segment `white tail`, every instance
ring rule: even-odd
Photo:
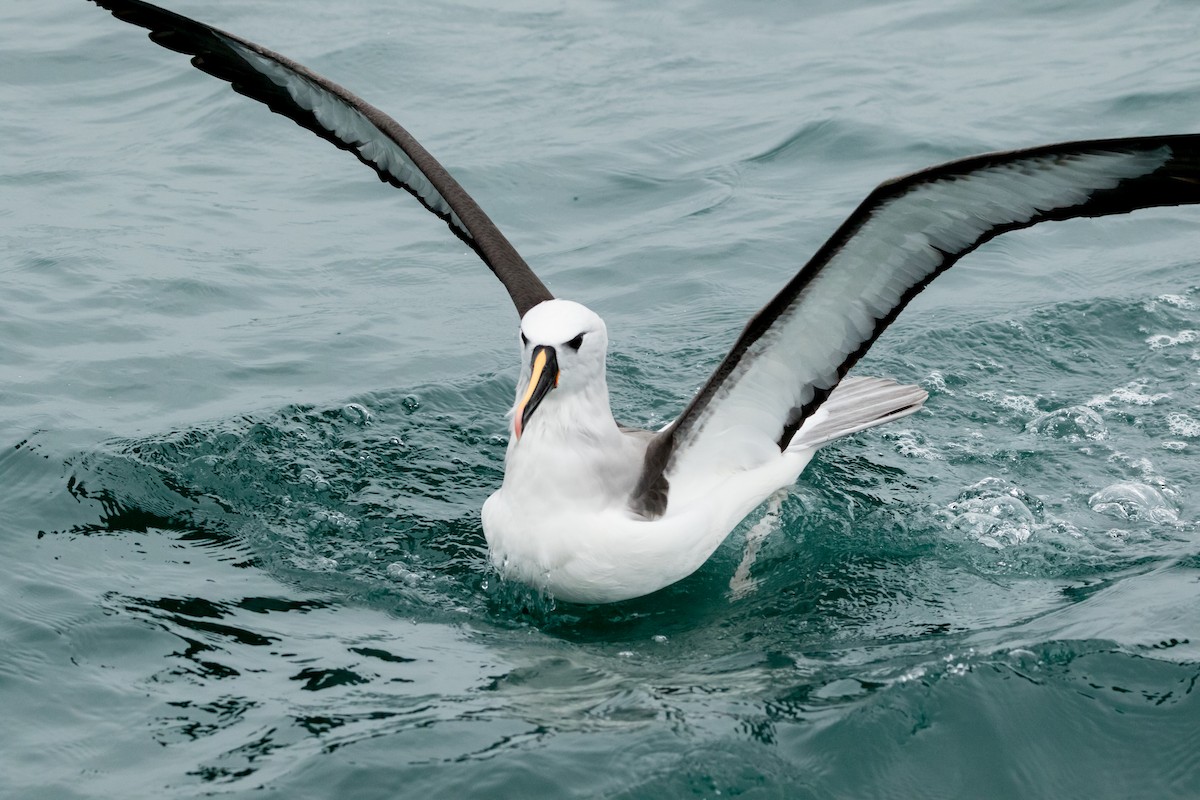
[[[911,415],[921,408],[928,396],[927,392],[917,386],[900,384],[886,379],[866,377],[851,377],[842,380],[829,397],[795,435],[789,445],[788,450],[820,447],[832,440]]]

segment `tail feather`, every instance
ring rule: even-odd
[[[870,377],[851,377],[843,380],[816,412],[797,432],[788,446],[789,450],[820,447],[832,440],[911,415],[921,408],[929,394],[918,386],[900,384],[890,380]]]

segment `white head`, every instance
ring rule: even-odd
[[[522,375],[518,385],[517,402],[514,408],[513,430],[515,437],[519,437],[538,407],[544,402],[560,403],[583,396],[595,396],[607,409],[607,392],[605,380],[605,362],[608,340],[606,326],[597,314],[579,303],[565,300],[554,299],[540,303],[529,310],[521,320],[520,335],[522,350]]]

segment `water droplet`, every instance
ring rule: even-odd
[[[328,509],[318,509],[312,516],[309,522],[309,528],[315,531],[324,530],[333,533],[339,533],[344,530],[355,530],[359,525],[358,521],[341,512]]]
[[[899,454],[905,457],[929,460],[943,460],[943,456],[939,454],[932,448],[926,445],[926,438],[920,433],[911,429],[895,429],[884,432],[885,438],[893,441]]]
[[[1148,388],[1148,383],[1144,381],[1133,381],[1114,390],[1107,395],[1099,395],[1088,401],[1087,406],[1095,408],[1111,407],[1115,405],[1134,406],[1152,406],[1159,402],[1170,398],[1169,393],[1149,393]]]
[[[994,391],[985,391],[978,394],[979,398],[999,407],[1013,412],[1022,417],[1031,417],[1037,414],[1039,410],[1035,400],[1030,397],[1018,394],[1002,393]]]
[[[404,444],[403,440],[397,436],[393,436],[389,438],[389,444],[396,446],[403,446]]]
[[[940,371],[934,370],[920,384],[934,393],[954,395],[954,392],[948,388],[944,374]]]
[[[406,565],[400,562],[393,562],[387,566],[386,571],[393,578],[410,586],[414,586],[421,581],[421,576],[407,567]]]
[[[653,641],[659,644],[665,644],[669,641],[667,636],[661,634],[657,634],[652,637]]]
[[[1148,337],[1145,341],[1149,346],[1151,350],[1157,351],[1178,346],[1180,344],[1187,344],[1196,342],[1200,334],[1194,330],[1182,330],[1175,336],[1164,334],[1159,334]]]
[[[1089,499],[1088,504],[1094,511],[1123,520],[1148,520],[1154,522],[1178,522],[1178,514],[1161,491],[1144,483],[1134,482],[1118,482],[1106,487],[1095,493]]]
[[[315,468],[307,467],[302,470],[299,477],[301,482],[309,484],[317,491],[327,491],[330,487],[329,481],[319,474]]]
[[[948,509],[951,513],[950,523],[982,544],[995,550],[1023,543],[1029,539],[1038,525],[1038,518],[1043,508],[1041,501],[1002,479],[990,477],[975,484],[963,491],[955,502],[949,504]]]
[[[1087,406],[1075,405],[1042,414],[1030,421],[1026,426],[1026,430],[1042,435],[1069,441],[1092,440],[1102,440],[1109,436],[1102,417],[1095,411]]]
[[[342,415],[345,419],[358,426],[364,426],[370,423],[371,419],[371,415],[368,409],[364,406],[358,403],[349,403],[344,406],[342,410]]]
[[[420,402],[418,397],[414,395],[407,395],[402,399],[401,404],[404,409],[407,413],[411,414],[418,410],[420,406]]]
[[[312,560],[312,567],[317,570],[324,571],[332,571],[336,570],[338,566],[338,562],[334,559],[322,556],[318,556]]]
[[[1200,310],[1200,306],[1183,295],[1171,294],[1162,294],[1156,300],[1187,310]]]
[[[1177,436],[1188,438],[1200,437],[1200,422],[1194,419],[1185,413],[1178,412],[1174,412],[1167,415],[1167,422],[1171,433]]]

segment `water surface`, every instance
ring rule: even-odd
[[[1200,795],[1200,534],[1200,333],[1200,220],[1194,207],[1062,224],[1006,236],[967,258],[910,307],[856,370],[922,384],[932,396],[920,415],[825,448],[773,516],[755,513],[695,576],[647,598],[606,607],[558,605],[489,576],[477,508],[499,482],[516,367],[515,317],[498,283],[438,221],[339,151],[247,101],[82,0],[50,0],[0,9],[0,240],[0,642],[0,795],[24,798],[238,796],[274,790],[292,797],[1107,797]],[[591,2],[395,4],[180,0],[171,7],[287,53],[395,115],[461,179],[556,293],[588,303],[608,320],[613,346],[609,371],[618,418],[650,426],[670,420],[704,379],[744,324],[878,181],[956,156],[1068,139],[1200,131],[1200,8],[1186,2],[858,2],[847,4],[693,2],[646,9]],[[746,578],[730,588],[753,525],[772,527]]]

